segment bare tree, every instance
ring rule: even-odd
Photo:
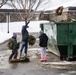
[[[7,5],[11,6],[14,10],[16,10],[21,17],[21,19],[23,19],[24,20],[26,25],[28,25],[28,24],[33,17],[35,13],[35,12],[37,9],[41,4],[44,0],[10,0],[10,3]],[[23,13],[26,15],[22,15],[19,10],[19,9],[23,9]]]
[[[0,0],[0,8],[7,3],[8,0]]]

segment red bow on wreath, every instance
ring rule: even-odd
[[[56,10],[56,14],[58,15],[61,15],[63,10],[63,6],[60,7],[59,6]]]

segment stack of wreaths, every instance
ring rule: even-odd
[[[31,44],[31,46],[35,44],[36,39],[33,35],[29,35],[28,42],[30,46]]]
[[[61,15],[63,10],[63,6],[61,6],[56,9],[56,13],[57,15]]]

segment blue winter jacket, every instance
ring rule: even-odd
[[[26,28],[27,28],[25,24],[22,28],[22,32],[21,30],[22,34],[22,40],[23,42],[27,42],[28,40],[29,33],[28,32]]]

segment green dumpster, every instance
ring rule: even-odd
[[[57,45],[59,49],[61,56],[61,58],[70,59],[72,59],[76,57],[76,23],[75,22],[72,22],[68,23],[56,23],[57,29]]]
[[[68,22],[70,23],[66,22],[67,23],[63,22],[58,22],[54,23],[51,23],[47,25],[44,24],[43,27],[44,25],[44,32],[48,35],[49,39],[48,45],[51,46],[53,44],[55,47],[56,45],[60,53],[60,58],[61,60],[65,59],[63,60],[68,60],[76,58],[76,22]]]

